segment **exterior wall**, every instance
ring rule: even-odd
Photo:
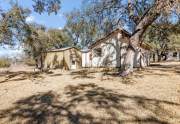
[[[91,65],[93,67],[121,67],[124,60],[125,54],[126,54],[126,50],[128,45],[127,43],[121,42],[119,41],[122,41],[122,37],[120,33],[117,33],[119,34],[113,36],[113,37],[110,38],[106,41],[93,48],[91,51],[92,56]],[[102,50],[102,56],[98,57],[95,56],[94,51],[97,48],[101,48]]]
[[[135,54],[134,63],[134,67],[141,67],[139,66],[145,67],[150,65],[150,52],[146,50],[142,49],[141,48],[141,52],[136,52]]]
[[[123,41],[122,35],[120,33],[113,35],[113,36],[105,41],[94,47],[88,52],[86,52],[82,53],[83,61],[82,59],[83,67],[115,67],[120,68],[124,66],[124,62],[127,50],[128,44],[128,43]],[[134,67],[138,67],[142,66],[143,67],[148,66],[150,61],[149,60],[150,56],[149,52],[143,49],[141,49],[141,52],[136,52],[135,54],[134,63]],[[97,48],[101,48],[102,54],[101,56],[96,56],[95,52],[93,51],[97,49]]]
[[[71,57],[70,57],[70,61],[72,60],[73,57],[73,60],[75,60],[77,64],[76,64],[78,70],[78,68],[82,68],[82,54],[81,51],[75,49],[72,49],[69,54],[70,54]],[[71,62],[70,63],[71,63]]]
[[[56,66],[61,66],[59,65],[63,64],[63,52],[48,52],[44,54],[43,68],[48,69],[48,68],[53,69],[51,68],[56,68]]]
[[[175,51],[169,51],[168,53],[167,60],[170,61],[179,61],[180,59],[180,52],[178,50],[177,52]],[[176,52],[177,54],[177,56],[172,56],[174,55],[172,54]]]
[[[44,57],[43,62],[43,68],[46,69],[53,69],[57,68],[64,69],[68,70],[71,69],[72,65],[72,60],[76,62],[76,68],[81,68],[81,52],[75,49],[75,48],[71,48],[73,49],[70,49],[62,51],[51,51],[43,54]]]
[[[177,55],[177,60],[180,61],[180,52],[178,50]]]
[[[89,51],[85,52],[82,52],[82,67],[87,68],[87,67],[91,67],[90,59],[90,55],[91,55]]]

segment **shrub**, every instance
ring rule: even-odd
[[[1,58],[0,59],[0,68],[3,68],[10,67],[11,63],[9,59]]]

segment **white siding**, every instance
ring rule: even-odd
[[[142,49],[141,48],[142,52],[136,52],[135,54],[134,63],[134,67],[140,67],[140,63],[141,63],[141,66],[144,67],[148,66],[149,64],[149,60],[150,62],[149,57],[150,59],[150,55],[149,51],[147,51]]]
[[[121,38],[121,37],[120,33],[118,36],[115,36],[111,38],[92,49],[92,67],[121,67],[123,63],[126,52],[126,49],[128,44],[126,43],[120,42]],[[94,54],[93,50],[97,48],[101,48],[102,50],[102,56],[100,57],[96,57]]]
[[[90,52],[82,52],[82,67],[90,67],[91,66],[90,61]]]
[[[179,57],[179,55],[180,53],[175,51],[170,51],[168,52],[168,56],[167,60],[170,61],[175,61],[180,60]],[[177,53],[177,56],[173,56],[173,53]]]
[[[123,67],[124,62],[127,51],[128,44],[127,42],[123,42],[122,36],[119,32],[117,35],[112,36],[112,37],[107,39],[107,40],[102,42],[94,47],[88,52],[82,54],[82,62],[83,67]],[[148,57],[148,51],[141,49],[142,52],[136,52],[134,60],[134,67],[139,67],[140,65],[140,60],[142,66],[147,66],[149,62]],[[97,56],[97,51],[95,52],[96,49],[98,49],[101,48],[102,55],[101,56]],[[89,57],[92,56],[92,58]]]

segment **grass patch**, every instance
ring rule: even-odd
[[[11,63],[9,59],[1,58],[0,59],[0,68],[5,68],[10,67]]]

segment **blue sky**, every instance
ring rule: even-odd
[[[31,15],[27,20],[31,22],[32,21],[36,22],[40,24],[42,24],[48,27],[49,28],[63,28],[64,24],[65,26],[66,20],[64,16],[64,12],[65,13],[72,11],[75,8],[80,8],[81,6],[81,4],[82,0],[62,0],[61,9],[57,15],[53,14],[49,15],[46,13],[41,15],[37,13],[33,12],[32,13]],[[30,8],[32,9],[32,4],[33,4],[31,0],[19,0],[20,5],[24,5],[22,6]],[[26,1],[27,1],[27,3],[23,2]]]
[[[45,25],[48,28],[56,28],[60,29],[63,28],[66,23],[66,18],[65,20],[64,14],[69,12],[76,8],[80,8],[82,0],[62,0],[61,7],[61,9],[57,15],[53,14],[49,15],[46,13],[41,15],[36,13],[32,11],[31,15],[25,20],[30,23],[35,22],[39,24]],[[19,49],[21,48],[13,48],[15,49],[7,48],[8,47],[4,48],[0,47],[0,56],[13,56],[22,52],[23,51]],[[32,6],[33,2],[30,0],[17,0],[19,4],[25,8],[30,8],[31,10],[33,9]],[[10,7],[9,2],[11,0],[0,0],[0,7],[7,10]]]

